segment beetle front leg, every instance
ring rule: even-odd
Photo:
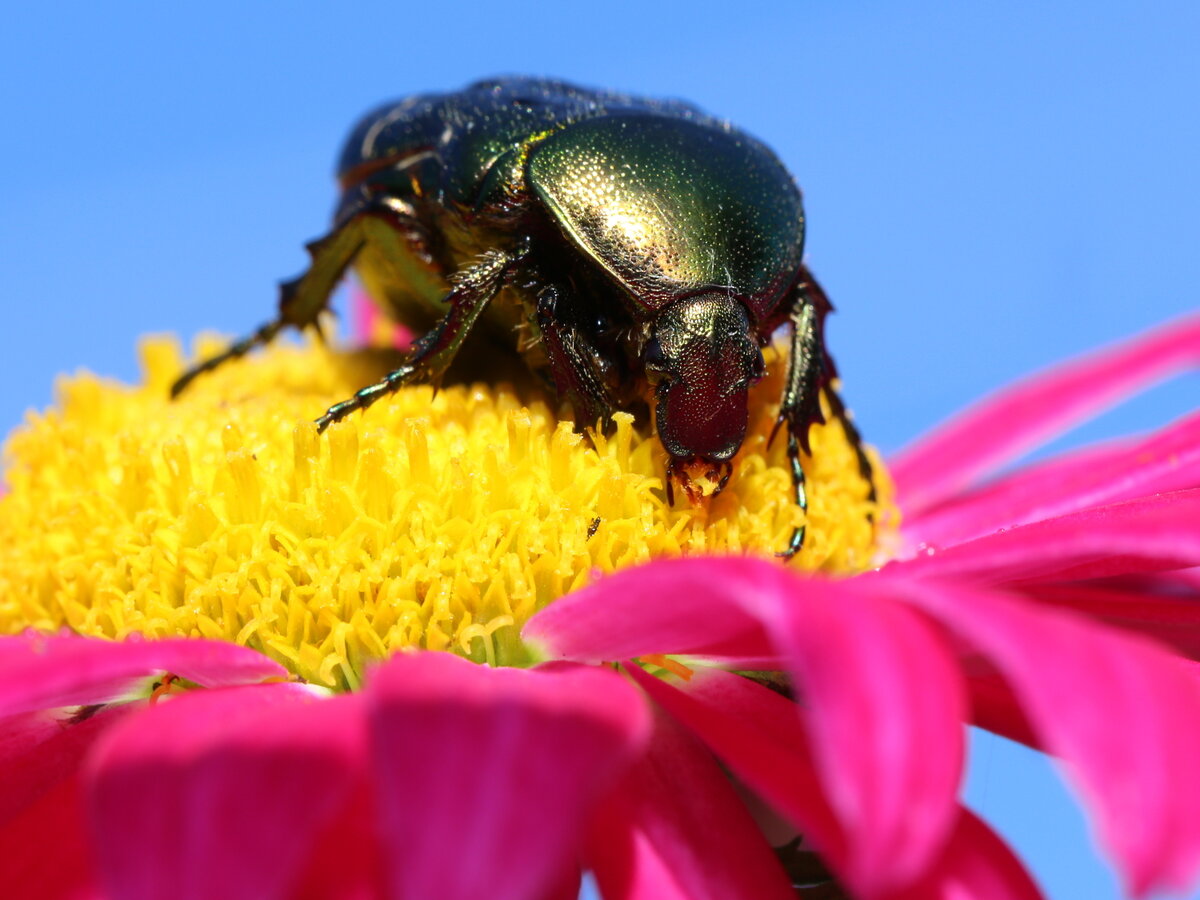
[[[787,452],[792,476],[794,493],[794,501],[806,517],[806,524],[794,528],[786,549],[777,553],[776,556],[786,559],[792,559],[802,548],[806,534],[808,505],[805,475],[800,459],[800,445],[796,436],[790,429],[787,438]]]
[[[307,271],[297,278],[280,284],[279,316],[261,326],[249,336],[237,341],[224,351],[188,369],[172,385],[170,392],[172,398],[177,397],[197,376],[215,369],[228,361],[243,356],[255,347],[269,343],[284,327],[318,327],[318,315],[327,308],[330,295],[364,242],[360,220],[356,219],[345,223],[326,236],[306,245],[312,261]]]
[[[809,433],[812,425],[825,423],[825,418],[820,405],[820,394],[824,390],[833,416],[841,423],[847,439],[854,446],[860,473],[869,485],[868,500],[875,501],[876,495],[872,464],[865,451],[861,437],[834,385],[836,378],[835,367],[824,346],[824,317],[833,309],[822,289],[805,268],[793,294],[790,318],[793,328],[790,357],[779,416],[775,430],[786,423],[788,431],[788,454],[797,505],[807,513],[807,496],[800,452],[810,454]],[[794,529],[787,548],[777,555],[790,559],[802,548],[807,526]]]
[[[414,343],[414,349],[404,364],[376,383],[359,390],[351,397],[330,407],[316,422],[319,433],[357,410],[363,409],[408,383],[421,382],[436,382],[444,374],[479,317],[502,285],[504,276],[518,257],[494,251],[487,254],[482,261],[466,270],[456,280],[455,286],[444,300],[451,307],[432,329]]]
[[[860,434],[837,391],[826,379],[817,390],[824,390],[833,415],[841,424],[847,439],[854,448],[861,477],[868,483],[867,501],[873,503],[878,499],[873,466],[867,454]],[[796,504],[807,514],[807,500],[804,471],[800,461],[801,440],[795,427],[789,424],[787,452],[793,480]],[[790,560],[802,548],[807,526],[794,529],[787,549],[776,555]],[[808,425],[801,426],[805,444],[803,452],[808,453],[807,436],[811,424],[825,421],[818,404],[816,408],[816,418],[810,419]],[[782,408],[780,422],[785,421]],[[867,517],[873,521],[873,513]]]
[[[796,505],[807,514],[807,495],[804,470],[800,460],[801,449],[809,453],[809,431],[812,425],[824,421],[819,401],[824,355],[822,332],[822,309],[807,301],[802,291],[796,290],[791,317],[793,331],[787,372],[779,415],[772,437],[781,425],[787,426],[787,448],[792,477]],[[790,560],[803,546],[807,525],[802,525],[793,529],[787,548],[776,555]]]

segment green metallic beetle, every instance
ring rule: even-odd
[[[812,424],[823,420],[818,397],[823,388],[855,445],[860,441],[829,381],[836,376],[823,341],[823,320],[832,307],[802,262],[805,225],[800,190],[777,156],[759,141],[683,102],[645,99],[542,79],[510,78],[479,82],[457,93],[417,95],[376,109],[359,122],[345,144],[337,172],[343,192],[329,234],[309,245],[312,263],[301,277],[281,285],[280,315],[226,351],[186,372],[172,387],[175,396],[197,375],[272,339],[283,327],[314,327],[337,282],[352,263],[371,295],[396,319],[421,334],[403,365],[318,418],[320,430],[407,384],[439,381],[467,339],[514,348],[573,405],[578,424],[589,427],[653,399],[657,432],[669,459],[668,494],[676,481],[696,500],[695,471],[724,486],[747,430],[747,390],[765,371],[761,349],[782,324],[792,325],[791,352],[778,425],[785,425],[797,504],[807,507],[800,453]],[[782,556],[797,553],[805,536],[799,527]],[[860,467],[870,481],[870,465],[859,447]]]

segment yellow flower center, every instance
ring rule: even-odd
[[[355,688],[372,662],[409,647],[448,650],[494,665],[519,665],[529,661],[518,632],[533,613],[595,576],[655,558],[708,552],[770,555],[785,547],[793,527],[805,520],[795,507],[782,438],[767,450],[783,366],[768,354],[769,377],[752,394],[751,427],[725,492],[695,508],[679,495],[673,508],[665,500],[665,455],[658,441],[620,414],[611,436],[582,437],[538,391],[483,385],[408,388],[318,435],[310,420],[388,368],[376,353],[337,354],[320,347],[279,345],[202,377],[177,401],[168,400],[168,386],[185,365],[175,342],[152,338],[143,347],[144,384],[134,388],[82,374],[61,381],[56,407],[31,417],[6,443],[7,495],[0,499],[0,633],[67,628],[89,636],[195,636],[236,641],[273,657],[306,681],[336,689]],[[812,430],[813,459],[805,459],[809,499],[806,543],[792,566],[847,574],[871,565],[879,523],[896,519],[886,474],[875,458],[879,501],[871,504],[852,449],[837,422]]]

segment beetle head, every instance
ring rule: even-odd
[[[659,313],[644,353],[645,374],[656,386],[656,423],[660,440],[671,457],[670,473],[696,502],[702,492],[695,482],[696,475],[715,481],[718,492],[729,474],[730,460],[743,443],[748,421],[747,393],[750,384],[762,377],[764,362],[753,332],[744,304],[723,293],[707,293],[676,301]]]

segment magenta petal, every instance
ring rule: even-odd
[[[853,843],[861,837],[853,833],[842,835],[823,796],[807,751],[807,736],[789,701],[744,678],[714,670],[698,672],[691,683],[678,689],[642,673],[634,673],[644,688],[718,754],[734,774],[791,819],[859,897],[898,900],[1036,900],[1041,896],[1015,856],[985,825],[960,807],[956,807],[953,829],[918,883],[894,891],[886,886],[889,872],[865,873],[866,878],[856,884],[856,874],[847,869],[847,842]]]
[[[913,558],[890,563],[883,571],[898,574],[967,580],[983,584],[1022,584],[1091,578],[1200,565],[1200,488],[1112,504],[1010,529],[945,549],[931,549]]]
[[[1042,900],[1042,894],[1019,860],[1002,840],[985,824],[968,811],[962,810],[952,836],[941,858],[927,877],[920,884],[897,895],[891,896],[887,900]]]
[[[374,760],[384,848],[392,894],[396,898],[533,898],[558,888],[572,872],[588,815],[595,803],[645,745],[651,728],[645,703],[630,684],[610,670],[560,665],[548,670],[489,669],[446,654],[426,653],[395,658],[377,672],[368,687]]]
[[[351,333],[358,344],[370,344],[376,335],[377,323],[385,318],[378,305],[363,289],[352,290],[350,303],[352,316]],[[407,350],[411,348],[414,336],[410,329],[389,319],[386,323],[391,337],[391,345],[399,350]]]
[[[937,506],[922,516],[905,513],[904,534],[909,543],[946,547],[1005,528],[1075,512],[1090,507],[1200,486],[1200,413],[1181,420],[1145,439],[1077,451],[1031,468],[1023,469],[989,486]]]
[[[98,738],[111,726],[139,710],[136,704],[126,704],[101,711],[79,722],[46,710],[0,719],[0,880],[5,896],[47,898],[90,897],[94,889],[94,875],[79,793],[78,777],[81,763]]]
[[[44,711],[0,718],[0,824],[8,823],[45,792],[74,773],[92,742],[107,723],[95,721],[95,717],[74,727],[58,715]]]
[[[1189,316],[1130,340],[1027,378],[966,410],[892,458],[890,466],[901,507],[912,516],[959,492],[1007,462],[1148,385],[1200,363],[1200,315]]]
[[[294,889],[288,893],[288,900],[375,900],[386,896],[379,853],[373,785],[364,777],[335,817],[328,820],[313,842],[314,848],[302,873],[294,883]]]
[[[1139,894],[1158,887],[1182,890],[1200,873],[1200,818],[1195,812],[1200,794],[1200,677],[1196,668],[1152,644],[1073,615],[1025,603],[996,593],[940,584],[917,582],[900,586],[916,604],[929,611],[987,656],[1010,686],[1045,750],[1061,758],[1095,812],[1100,836],[1124,870],[1133,891]]]
[[[1200,566],[1186,569],[1146,576],[1151,582],[1156,582],[1159,589],[1172,591],[1182,595],[1186,593],[1193,597],[1200,597]]]
[[[1194,591],[1184,592],[1182,584],[1178,593],[1155,589],[1152,582],[1137,584],[1106,583],[1102,580],[1096,583],[1071,583],[1034,586],[1022,589],[1021,593],[1040,602],[1072,610],[1126,630],[1148,635],[1193,660],[1200,660],[1200,599]]]
[[[0,716],[53,708],[98,704],[121,699],[148,678],[169,672],[208,688],[287,676],[283,668],[258,652],[226,642],[202,640],[128,640],[120,642],[86,638],[27,634],[0,638]]]
[[[82,721],[73,723],[64,717],[44,711],[0,719],[0,825],[18,817],[43,794],[59,783],[73,777],[96,739],[108,728],[136,709],[132,704],[104,710]]]
[[[322,699],[295,685],[274,684],[185,693],[155,705],[111,730],[96,747],[85,772],[93,839],[103,879],[112,895],[130,900],[168,897],[181,899],[214,897],[255,900],[284,897],[304,867],[320,829],[337,812],[364,771],[365,746],[360,705],[356,696]]]
[[[1021,706],[1020,700],[1000,674],[980,660],[971,660],[972,673],[967,679],[970,702],[972,724],[1038,750],[1044,750],[1040,739]]]
[[[36,800],[24,808],[19,816],[0,826],[0,882],[5,897],[53,900],[109,900],[98,893],[89,837],[83,821],[79,779],[74,773],[39,795]]]
[[[819,769],[843,827],[859,838],[849,868],[865,884],[880,871],[899,881],[916,877],[953,825],[963,749],[962,721],[965,703],[955,660],[928,623],[901,606],[873,596],[851,582],[797,578],[763,561],[740,559],[695,559],[656,563],[608,578],[591,588],[561,600],[531,620],[525,632],[556,652],[585,659],[610,659],[656,652],[701,655],[721,645],[722,634],[740,635],[741,649],[762,645],[763,632],[797,679]]]
[[[541,646],[547,655],[585,662],[620,660],[653,653],[706,655],[706,650],[720,650],[710,655],[762,656],[772,652],[755,614],[780,590],[781,584],[797,584],[778,566],[755,559],[703,557],[691,559],[662,560],[602,578],[589,586],[561,598],[532,617],[522,631],[522,638]]]
[[[954,825],[964,753],[965,693],[956,658],[926,619],[901,605],[845,582],[798,582],[794,595],[780,601],[769,632],[795,678],[821,778],[844,829],[855,838],[849,865],[859,884],[876,887],[869,879],[884,871],[897,884],[915,878],[931,862]]]
[[[712,756],[662,713],[656,717],[654,734],[648,750],[600,806],[590,831],[587,856],[605,900],[724,900],[794,899],[791,885],[753,818]]]
[[[676,687],[651,676],[634,665],[627,670],[656,703],[701,740],[728,766],[732,773],[787,818],[848,881],[855,876],[847,870],[848,842],[858,836],[844,834],[817,776],[809,745],[809,737],[794,703],[750,680],[718,669],[698,670],[688,684]]]

